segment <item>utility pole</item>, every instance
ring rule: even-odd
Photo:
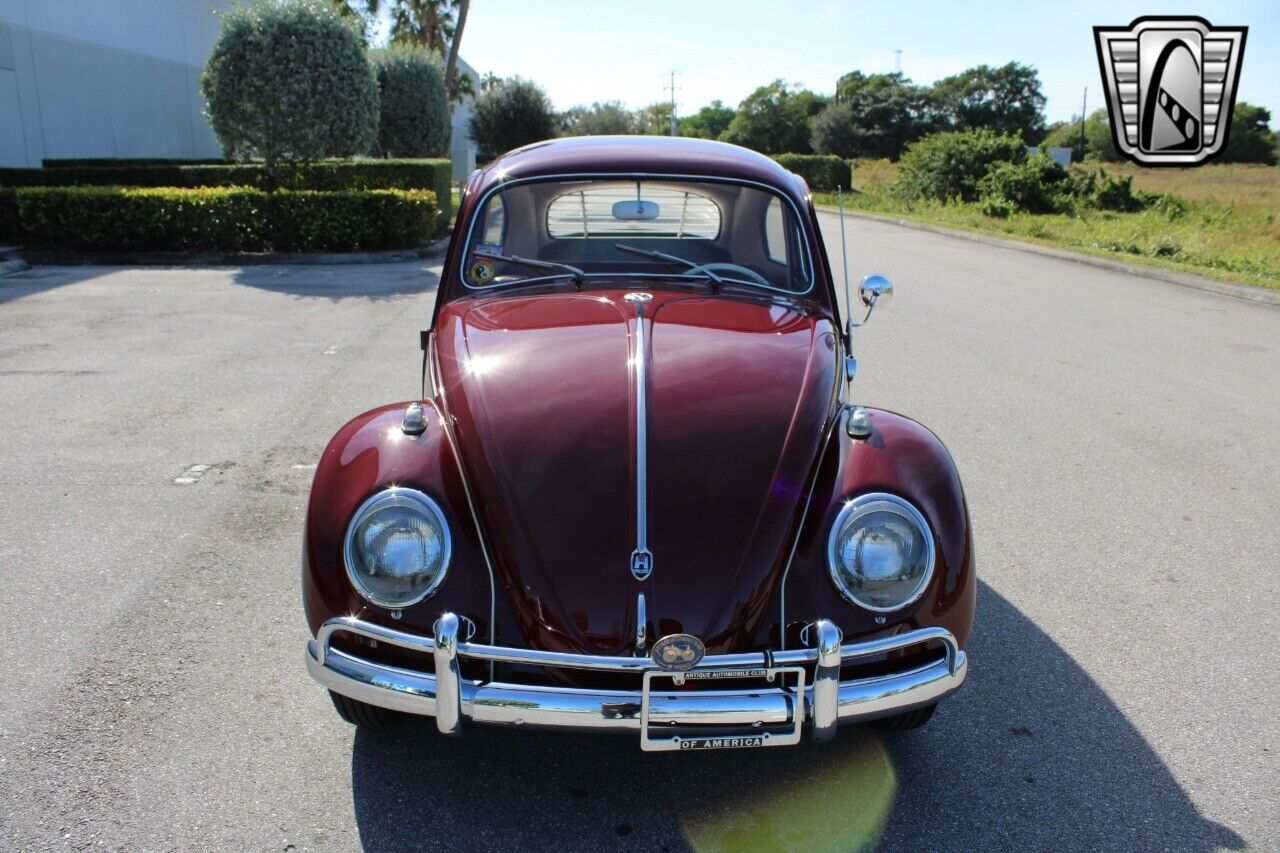
[[[1085,155],[1086,145],[1085,128],[1085,124],[1087,112],[1087,86],[1085,86],[1082,101],[1082,108],[1080,120],[1080,160],[1083,162]]]
[[[679,72],[673,68],[669,73],[670,75],[670,82],[668,86],[663,88],[670,90],[670,136],[677,136],[676,99],[675,94],[677,90],[675,83],[675,77]]]
[[[902,49],[894,49],[895,58],[894,69],[894,73],[901,73],[901,67]]]

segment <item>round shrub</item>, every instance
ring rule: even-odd
[[[534,82],[514,77],[499,82],[482,92],[475,100],[470,126],[471,135],[484,155],[492,157],[531,143],[553,138],[557,135],[556,117],[546,92]]]
[[[355,24],[340,17],[333,4],[315,0],[258,0],[251,6],[234,6],[223,15],[223,28],[200,78],[207,116],[226,155],[232,159],[262,158],[268,163],[350,156],[367,152],[376,140],[378,116],[377,80]]]
[[[444,84],[444,74],[437,56],[424,48],[414,45],[402,45],[375,52],[372,57],[379,88],[380,114],[376,154],[393,157],[430,157],[442,155],[447,151],[450,138],[450,116]]]
[[[1022,163],[1027,159],[1026,148],[1020,137],[1013,135],[1000,135],[985,129],[932,134],[909,146],[900,163],[900,171],[896,191],[907,198],[946,200],[956,198],[969,202],[975,201],[979,194],[979,183],[995,162]]]

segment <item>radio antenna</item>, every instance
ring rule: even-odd
[[[844,287],[846,303],[846,346],[852,346],[852,313],[853,307],[851,299],[848,269],[844,209],[842,189],[838,184],[837,190],[842,254],[842,264],[844,275]]]

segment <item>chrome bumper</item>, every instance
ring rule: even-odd
[[[333,691],[376,706],[434,717],[442,734],[459,734],[463,717],[478,723],[565,730],[639,732],[645,750],[683,749],[695,741],[701,746],[784,745],[797,742],[806,722],[815,741],[829,740],[838,724],[892,715],[933,703],[958,689],[967,674],[967,657],[946,629],[926,628],[877,640],[843,645],[840,631],[828,620],[817,620],[808,632],[816,645],[793,650],[706,656],[695,669],[681,674],[661,669],[650,658],[576,655],[471,643],[459,639],[460,618],[448,612],[437,621],[433,638],[418,636],[347,617],[328,620],[307,647],[307,668],[314,680]],[[461,678],[459,657],[488,661],[641,675],[644,688],[636,690],[607,690],[497,683]],[[840,682],[841,664],[931,641],[941,643],[944,652],[939,660],[903,673]],[[435,675],[372,662],[329,646],[333,634],[346,632],[435,657]],[[652,683],[656,678],[697,681],[727,678],[759,678],[765,685],[758,689],[664,691]],[[813,684],[805,685],[804,666],[815,663]]]

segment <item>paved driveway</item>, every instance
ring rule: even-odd
[[[1099,269],[878,223],[850,221],[851,270],[889,273],[900,292],[860,335],[857,399],[915,415],[947,440],[967,481],[982,580],[969,683],[921,732],[891,738],[851,729],[830,748],[645,756],[632,740],[477,730],[447,742],[427,722],[394,735],[353,733],[304,674],[296,558],[311,465],[336,427],[363,408],[414,395],[418,380],[417,332],[430,312],[433,276],[419,265],[225,270],[42,268],[0,280],[0,681],[0,848],[254,849],[565,848],[679,849],[741,843],[861,848],[881,837],[884,849],[1267,849],[1280,845],[1280,604],[1280,311]]]

